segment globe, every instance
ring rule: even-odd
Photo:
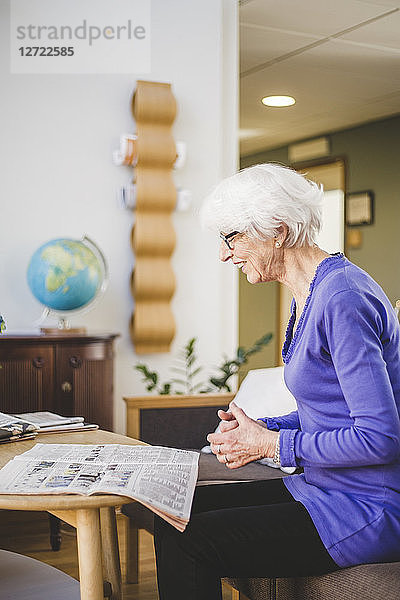
[[[84,309],[93,303],[101,291],[104,291],[107,280],[107,267],[103,256],[97,245],[85,236],[81,239],[59,238],[50,240],[39,247],[34,253],[30,260],[27,272],[27,279],[30,290],[37,300],[46,307],[46,315],[53,311],[64,317],[63,322],[68,315]],[[63,327],[59,322],[59,328]]]

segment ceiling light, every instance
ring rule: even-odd
[[[264,105],[271,107],[285,107],[289,106],[294,105],[296,101],[293,97],[289,96],[281,95],[274,95],[270,96],[266,96],[261,100]]]

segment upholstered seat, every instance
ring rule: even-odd
[[[226,579],[232,586],[243,594],[250,600],[400,600],[400,562],[395,563],[370,564],[355,566],[324,575],[309,577],[270,579],[265,578],[253,579]]]

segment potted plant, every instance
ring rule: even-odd
[[[148,392],[155,392],[155,394],[143,396],[129,396],[124,398],[127,408],[127,435],[137,439],[142,439],[141,425],[145,416],[144,412],[159,409],[226,407],[234,396],[230,382],[231,378],[238,373],[240,367],[246,363],[251,355],[258,352],[272,340],[272,334],[268,333],[263,336],[247,349],[239,345],[234,357],[230,359],[225,356],[220,364],[216,369],[216,373],[210,375],[204,379],[200,379],[200,375],[204,368],[198,364],[196,353],[196,338],[191,338],[180,352],[171,369],[173,375],[169,381],[161,382],[158,373],[142,363],[138,363],[133,367],[142,374]]]

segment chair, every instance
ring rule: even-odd
[[[400,562],[394,563],[368,564],[346,568],[329,574],[310,577],[287,578],[271,579],[266,578],[252,579],[227,579],[228,583],[239,592],[239,599],[244,597],[253,600],[398,600],[400,596]]]
[[[39,561],[10,551],[0,550],[0,599],[5,600],[47,600],[80,600],[80,583],[68,575],[53,567]]]

